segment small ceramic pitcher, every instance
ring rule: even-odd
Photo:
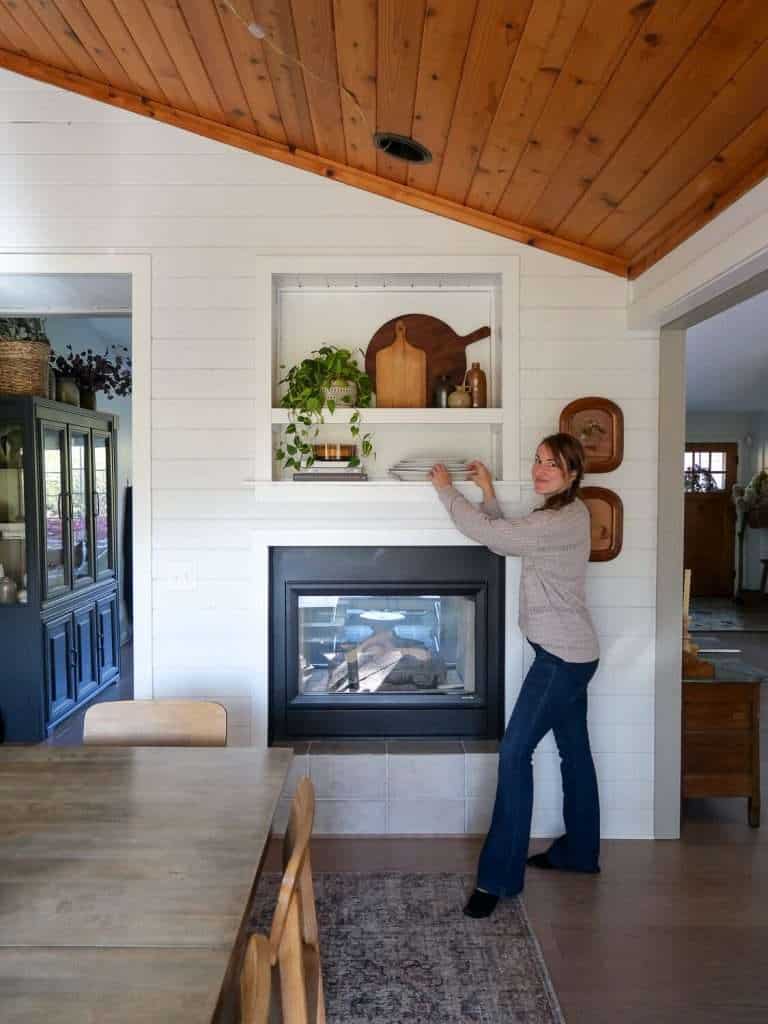
[[[463,385],[457,385],[448,397],[447,401],[449,408],[470,408],[472,404],[472,399],[469,391],[467,387]]]

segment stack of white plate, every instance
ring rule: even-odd
[[[432,467],[437,463],[444,464],[454,480],[467,480],[467,459],[437,454],[433,456],[425,455],[402,460],[389,468],[389,474],[397,479],[405,481],[423,481],[429,479],[428,474]]]

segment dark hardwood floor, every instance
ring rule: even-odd
[[[764,1024],[768,1019],[768,824],[757,830],[747,825],[745,799],[685,801],[681,841],[603,841],[601,874],[598,878],[528,870],[524,898],[568,1024]],[[313,842],[313,864],[316,871],[474,872],[480,844],[478,839],[400,839],[317,838]],[[763,685],[763,779],[768,755],[768,685]],[[274,841],[266,869],[279,870],[279,844]],[[537,841],[531,849],[547,845]]]

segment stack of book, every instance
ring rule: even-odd
[[[350,466],[349,460],[315,460],[311,466],[293,474],[293,481],[367,481],[367,473],[359,466]]]

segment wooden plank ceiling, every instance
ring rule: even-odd
[[[0,65],[213,138],[619,274],[638,275],[768,174],[768,2],[764,0],[0,0]],[[411,135],[432,150],[432,163],[409,165],[375,149],[371,139],[375,130]]]

